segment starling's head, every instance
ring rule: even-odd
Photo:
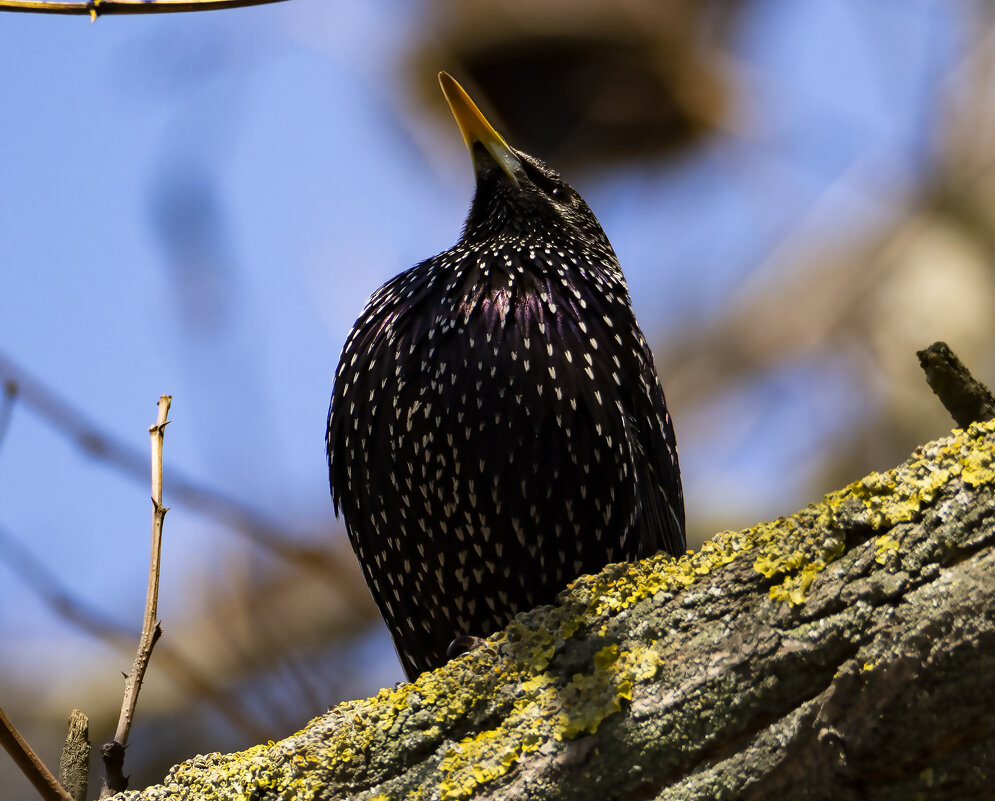
[[[598,251],[614,259],[614,253],[596,217],[578,193],[538,159],[511,147],[489,123],[463,88],[447,73],[441,72],[438,79],[472,157],[477,181],[476,194],[465,226],[464,239],[481,240],[499,237],[542,241],[554,245],[558,241]]]

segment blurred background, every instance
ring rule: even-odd
[[[294,0],[269,6],[198,14],[87,18],[0,13],[0,427],[0,704],[51,766],[56,766],[69,710],[87,712],[95,745],[112,738],[144,604],[150,528],[148,433],[161,392],[175,396],[165,443],[165,526],[160,614],[164,628],[141,695],[125,768],[137,788],[158,781],[171,764],[200,752],[232,750],[290,734],[337,701],[369,694],[403,676],[328,498],[323,436],[331,380],[344,339],[369,294],[392,275],[454,243],[472,194],[472,167],[434,78],[443,67],[462,81],[510,141],[560,169],[596,211],[617,250],[676,420],[692,541],[793,511],[873,469],[887,469],[952,425],[921,378],[914,350],[944,338],[981,380],[995,384],[995,7],[984,0],[722,0],[367,0]],[[5,755],[0,755],[0,795],[13,801],[35,797]]]

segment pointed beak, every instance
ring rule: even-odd
[[[474,160],[475,171],[479,171],[474,146],[477,143],[481,144],[493,160],[508,176],[517,188],[519,182],[516,173],[522,171],[522,164],[519,158],[496,130],[490,124],[473,101],[459,83],[446,72],[439,72],[440,85],[462,134],[467,148]]]

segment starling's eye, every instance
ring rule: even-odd
[[[573,191],[568,185],[560,183],[554,186],[549,193],[552,199],[562,204],[565,203],[571,203],[575,197],[575,193]]]
[[[568,202],[573,196],[572,189],[556,176],[548,174],[526,161],[523,165],[527,174],[534,186],[548,197],[560,203]]]

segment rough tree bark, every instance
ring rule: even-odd
[[[725,531],[679,561],[660,556],[579,579],[551,606],[520,616],[507,630],[445,668],[365,700],[341,704],[291,737],[237,754],[200,756],[174,768],[162,784],[118,799],[682,799],[991,799],[995,792],[995,420],[920,447],[909,461],[884,474],[872,474],[797,514],[738,532]]]

